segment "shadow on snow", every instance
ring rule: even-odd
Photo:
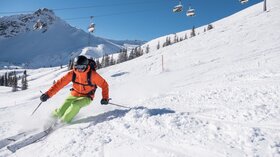
[[[137,111],[146,110],[145,112],[151,117],[152,116],[154,116],[166,114],[175,113],[175,111],[170,109],[164,108],[149,109],[145,107],[141,106],[139,107],[137,107],[129,109],[117,109],[100,114],[96,116],[92,116],[77,120],[72,122],[72,124],[87,123],[91,123],[90,126],[98,124],[103,122],[112,120],[116,118],[120,118],[124,117],[127,113],[133,110]]]

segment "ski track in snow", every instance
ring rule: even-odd
[[[109,83],[112,102],[132,108],[126,109],[110,105],[106,106],[98,105],[101,98],[101,90],[97,90],[95,100],[87,107],[81,110],[72,123],[55,131],[43,140],[26,147],[13,154],[5,149],[0,149],[0,156],[7,157],[29,156],[52,157],[56,156],[63,157],[73,156],[82,157],[102,157],[106,156],[115,157],[123,156],[144,157],[207,157],[211,156],[220,157],[238,157],[242,156],[263,157],[280,157],[280,74],[279,65],[280,49],[279,45],[280,33],[279,29],[280,3],[276,0],[271,0],[271,7],[269,11],[261,14],[261,3],[232,16],[214,23],[214,29],[190,39],[156,50],[159,39],[163,44],[165,37],[149,41],[151,52],[131,61],[105,68],[98,71]],[[7,137],[32,127],[40,127],[47,122],[47,118],[52,110],[60,105],[68,94],[71,85],[67,86],[51,99],[44,103],[32,117],[29,116],[39,102],[40,90],[45,91],[52,85],[53,81],[58,79],[66,73],[66,68],[47,68],[28,70],[30,82],[29,90],[12,93],[9,88],[0,87],[0,137]],[[161,68],[161,59],[164,55],[164,72]],[[177,36],[184,36],[186,32],[179,32]]]

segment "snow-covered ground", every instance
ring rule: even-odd
[[[111,102],[133,108],[131,109],[122,108],[111,105],[103,106],[99,104],[101,97],[100,88],[96,93],[96,98],[89,106],[82,109],[71,125],[65,126],[55,131],[45,139],[20,150],[13,154],[4,148],[0,150],[0,156],[24,157],[29,156],[52,157],[56,156],[63,157],[73,156],[86,157],[98,156],[117,157],[191,157],[195,156],[200,157],[222,157],[229,156],[238,157],[243,156],[280,157],[280,149],[280,47],[279,43],[280,37],[280,2],[276,0],[270,0],[269,12],[262,13],[262,4],[256,5],[232,16],[214,23],[214,29],[201,34],[195,37],[152,52],[130,61],[97,71],[109,82]],[[39,102],[40,90],[45,91],[52,85],[53,81],[64,75],[67,70],[57,67],[28,70],[29,90],[12,93],[10,88],[0,87],[0,137],[4,138],[26,129],[42,127],[47,120],[50,112],[60,105],[69,93],[70,84],[55,96],[42,105],[32,118],[30,115]],[[161,64],[162,56],[164,61],[164,72]]]

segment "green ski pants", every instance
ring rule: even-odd
[[[61,119],[63,122],[70,123],[75,116],[77,115],[81,108],[86,106],[90,104],[91,103],[91,99],[88,97],[77,97],[69,95],[71,96],[67,97],[65,101],[60,108],[54,110],[53,112],[53,116],[54,116]]]

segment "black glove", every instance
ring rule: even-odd
[[[102,104],[100,105],[106,105],[110,102],[109,101],[108,99],[101,99],[100,103]]]
[[[40,96],[40,100],[43,102],[47,101],[49,98],[50,97],[46,94],[43,94]]]

